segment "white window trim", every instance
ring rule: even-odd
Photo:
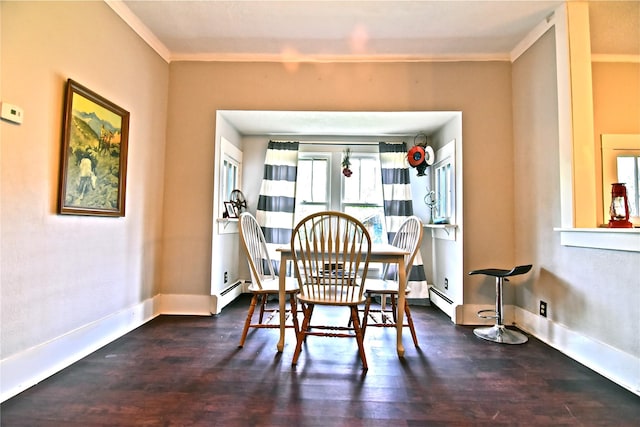
[[[237,219],[232,219],[222,218],[225,211],[224,201],[227,196],[224,192],[224,184],[225,180],[223,176],[225,171],[224,164],[225,160],[229,160],[237,164],[237,187],[242,189],[242,164],[243,152],[224,137],[221,137],[220,152],[220,159],[218,167],[219,171],[218,184],[218,192],[216,204],[218,210],[213,214],[217,216],[218,228],[218,234],[229,234],[238,232]]]

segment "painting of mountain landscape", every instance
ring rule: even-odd
[[[73,81],[69,79],[66,102],[61,175],[61,184],[59,206],[60,213],[87,215],[124,216],[124,197],[126,177],[126,162],[129,113]]]

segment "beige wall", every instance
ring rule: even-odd
[[[554,61],[554,31],[550,31],[513,64],[514,108],[514,132],[515,154],[514,159],[516,243],[516,260],[534,264],[534,271],[526,280],[518,281],[516,300],[518,306],[531,313],[537,313],[540,299],[548,302],[548,324],[537,325],[533,323],[525,325],[543,332],[544,326],[555,332],[566,329],[581,337],[580,343],[561,342],[559,336],[547,336],[548,340],[583,359],[596,360],[598,355],[584,355],[588,340],[605,344],[637,358],[640,353],[640,339],[636,329],[640,322],[638,277],[640,273],[637,253],[561,246],[558,233],[552,229],[560,226],[560,195],[559,186],[557,98]],[[626,378],[627,384],[637,384],[637,378]],[[600,360],[593,365],[606,366],[608,362]]]
[[[637,359],[640,352],[640,322],[637,253],[560,246],[553,227],[559,225],[557,109],[553,83],[553,38],[548,34],[512,65],[499,62],[363,64],[184,63],[165,64],[104,2],[0,2],[1,35],[0,62],[1,100],[21,106],[26,114],[22,126],[0,121],[0,327],[3,394],[7,379],[6,362],[14,362],[18,355],[44,348],[59,340],[116,317],[163,294],[209,296],[212,259],[229,255],[211,251],[215,114],[218,109],[345,110],[403,111],[408,110],[462,110],[464,213],[463,272],[486,266],[507,266],[517,262],[533,262],[535,271],[523,281],[515,281],[517,294],[508,300],[533,315],[541,298],[549,303],[549,320],[581,338],[590,339]],[[64,85],[70,77],[131,112],[126,218],[108,218],[56,215]],[[619,84],[624,74],[638,75],[638,65],[593,64],[596,132],[640,132],[638,122],[619,122],[617,91],[625,96],[639,87]],[[464,304],[490,304],[494,298],[492,285],[482,278],[464,276]],[[115,327],[88,337],[94,344],[111,339]],[[638,116],[638,98],[630,97],[630,111]],[[25,375],[37,367],[26,361]],[[61,345],[62,358],[71,350]]]
[[[594,144],[596,164],[596,191],[598,206],[602,206],[603,191],[600,142],[601,134],[640,134],[640,63],[628,63],[594,62],[592,68],[594,107],[594,117],[595,139]],[[610,218],[604,216],[604,209],[598,209],[598,224],[606,223]],[[605,188],[608,192],[611,188]]]
[[[0,125],[1,145],[1,359],[38,346],[145,301],[158,293],[163,197],[164,157],[169,66],[151,49],[103,2],[1,2],[1,99],[24,108],[24,124],[16,125],[2,121]],[[110,218],[56,215],[64,91],[67,78],[72,78],[132,113],[129,138],[126,218]]]
[[[208,294],[210,286],[213,176],[216,109],[292,110],[405,111],[453,110],[462,112],[464,155],[463,177],[465,188],[470,185],[472,191],[465,191],[464,216],[473,219],[465,222],[464,270],[490,265],[510,265],[514,258],[512,188],[511,65],[503,62],[369,64],[359,63],[286,65],[271,63],[220,63],[174,62],[171,66],[165,204],[163,274],[162,293]],[[491,301],[493,296],[478,289],[475,282],[469,286],[468,297]],[[262,165],[244,165],[256,169],[256,173],[262,174]],[[225,257],[226,253],[213,253],[213,257]]]

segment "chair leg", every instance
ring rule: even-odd
[[[246,320],[244,325],[242,334],[240,342],[238,346],[240,348],[242,348],[245,342],[247,335],[258,299],[258,294],[254,294],[252,297]]]
[[[418,348],[419,346],[416,333],[414,327],[413,318],[412,320],[411,312],[409,308],[409,304],[408,304],[405,299],[405,314],[407,318],[408,325],[412,336],[415,347]]]
[[[306,333],[307,333],[313,311],[313,304],[303,304],[303,308],[304,314],[303,322],[301,328],[297,331],[296,336],[296,346],[293,357],[292,361],[292,365],[296,365],[304,342],[306,339]]]
[[[359,352],[360,357],[363,364],[363,368],[365,371],[368,370],[368,367],[364,350],[364,344],[363,337],[364,335],[363,330],[360,326],[358,316],[358,306],[351,306],[351,317],[353,322],[353,326],[355,331],[355,335],[358,346]]]
[[[396,298],[394,294],[391,294],[390,296],[392,307],[393,324],[397,324],[397,303]]]
[[[363,317],[362,324],[362,331],[363,337],[366,333],[366,330],[368,322],[368,318],[370,310],[371,301],[372,299],[370,294],[366,294],[366,299]]]
[[[264,315],[268,298],[266,294],[262,295],[261,295],[260,301],[261,299],[260,309],[259,322],[261,325],[264,321]]]
[[[295,294],[290,294],[290,310],[292,315],[292,319],[294,327],[295,334],[297,335],[297,334],[299,330],[299,325],[297,313],[297,299]]]

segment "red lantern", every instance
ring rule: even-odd
[[[633,224],[629,221],[630,211],[626,187],[624,183],[612,183],[611,198],[610,215],[609,228],[632,228]]]
[[[416,167],[423,163],[425,159],[425,149],[421,146],[413,146],[408,152],[407,156],[409,163],[412,167]]]

